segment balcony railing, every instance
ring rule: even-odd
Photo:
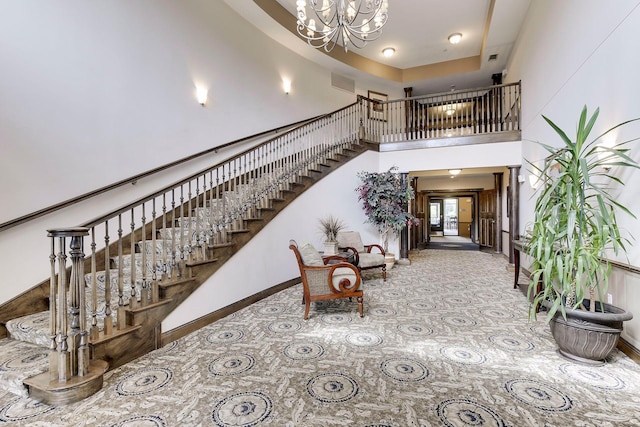
[[[380,143],[398,142],[466,136],[494,134],[520,131],[520,82],[511,84],[499,85],[469,90],[448,92],[389,101],[366,99],[366,114],[364,118],[367,140]]]

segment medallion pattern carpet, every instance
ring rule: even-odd
[[[313,304],[309,320],[303,321],[302,288],[300,284],[261,301],[107,374],[103,390],[86,400],[64,407],[52,407],[8,393],[0,395],[0,423],[35,426],[323,426],[396,427],[419,426],[549,426],[640,426],[640,367],[617,350],[601,367],[582,366],[559,357],[548,326],[542,320],[528,321],[526,296],[512,288],[512,273],[507,271],[505,258],[481,252],[425,250],[411,254],[411,265],[393,267],[384,283],[376,272],[365,273],[365,317],[358,317],[356,301],[343,300]]]

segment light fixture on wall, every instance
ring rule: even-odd
[[[291,81],[287,79],[283,79],[282,84],[283,82],[283,89],[285,93],[285,94],[289,94],[291,89]]]
[[[533,190],[537,190],[541,183],[541,181],[540,177],[533,173],[529,175],[529,183],[531,187]]]
[[[199,104],[204,107],[206,105],[208,94],[208,89],[204,87],[200,86],[196,86],[196,96]]]
[[[612,138],[608,138],[598,146],[596,148],[596,153],[599,160],[604,163],[601,168],[607,173],[609,173],[612,167],[612,163],[621,160],[611,151],[611,147],[615,146],[615,142]]]
[[[381,34],[381,30],[387,21],[388,0],[297,0],[297,30],[300,36],[305,39],[313,48],[322,48],[329,53],[340,41],[346,53],[350,44],[357,48],[362,48],[370,41],[377,39]],[[308,18],[307,7],[315,17]]]
[[[448,36],[448,40],[450,44],[457,44],[461,41],[462,37],[462,34],[460,33],[454,33]]]
[[[384,56],[388,58],[393,56],[395,53],[395,49],[391,47],[388,47],[384,49],[383,48],[382,52]]]

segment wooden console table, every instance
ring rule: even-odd
[[[516,289],[518,285],[518,281],[520,272],[520,252],[526,249],[526,240],[513,240],[513,248],[514,270],[515,270],[514,277],[514,283],[513,288]]]

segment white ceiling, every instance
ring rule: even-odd
[[[415,95],[447,91],[454,87],[458,89],[488,86],[492,84],[491,74],[501,73],[506,69],[509,57],[531,0],[493,0],[493,11],[489,21],[488,16],[492,0],[389,0],[389,17],[380,37],[363,48],[354,51],[359,54],[382,64],[404,69],[482,55],[479,70],[423,80],[400,82],[384,81],[400,88],[411,86]],[[233,8],[268,35],[300,54],[338,73],[369,83],[375,83],[379,78],[328,57],[291,34],[259,8],[252,0],[224,0]],[[291,19],[295,23],[296,0],[276,0],[292,13]],[[463,33],[463,40],[457,45],[450,45],[447,39],[449,35],[456,32]],[[397,53],[391,58],[385,58],[381,52],[384,47],[394,47]],[[488,20],[489,22],[485,49],[482,53],[482,43]],[[489,61],[489,55],[498,54],[497,60]]]

